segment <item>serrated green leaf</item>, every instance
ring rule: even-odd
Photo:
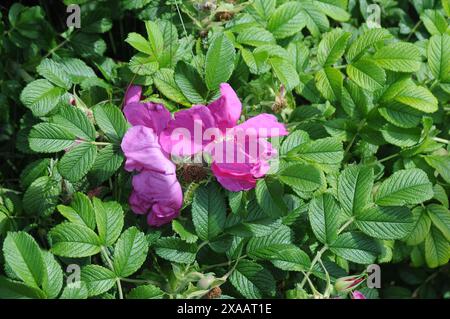
[[[359,165],[352,165],[343,170],[339,176],[338,189],[338,198],[344,212],[349,216],[353,216],[362,211],[371,201],[373,182],[374,177],[373,170],[371,167]]]
[[[324,34],[321,41],[318,46],[317,59],[318,63],[324,67],[330,66],[334,64],[341,58],[344,53],[349,39],[352,34],[348,32],[344,32],[340,29],[334,29],[329,32]]]
[[[294,34],[301,31],[305,25],[305,20],[304,15],[301,4],[293,1],[285,3],[277,8],[270,18],[268,22],[268,30],[278,39],[285,38]]]
[[[60,299],[87,299],[88,297],[88,291],[87,286],[84,282],[80,281],[78,282],[79,286],[75,284],[69,284],[64,288],[62,293],[60,297]]]
[[[446,34],[436,35],[432,36],[429,41],[427,50],[428,64],[433,75],[435,79],[437,79],[442,82],[450,82],[450,60],[448,56],[448,52],[450,52],[450,35]]]
[[[133,32],[130,32],[125,40],[128,43],[137,50],[146,54],[151,55],[153,54],[153,49],[149,42],[141,35],[137,33]]]
[[[449,262],[450,254],[450,244],[449,242],[436,227],[431,227],[431,228],[425,240],[425,258],[427,265],[431,268],[435,268],[439,266],[447,264]]]
[[[113,287],[116,281],[116,277],[114,273],[110,270],[104,267],[97,265],[88,265],[83,267],[81,271],[81,280],[86,284],[88,291],[88,296],[96,296],[106,292]]]
[[[429,165],[435,169],[437,173],[441,175],[444,180],[448,183],[450,183],[450,155],[428,155],[423,157],[425,158],[425,159],[428,164]]]
[[[309,220],[314,234],[319,241],[325,244],[331,244],[336,240],[338,232],[342,219],[340,208],[338,204],[332,195],[326,193],[312,199],[309,206]]]
[[[45,116],[57,106],[60,102],[62,97],[64,93],[64,89],[58,87],[54,87],[49,81],[42,79],[38,79],[28,84],[22,91],[20,97],[21,102],[28,108],[31,110],[36,117]]]
[[[58,202],[61,191],[61,185],[59,185],[57,181],[47,176],[42,176],[33,181],[26,191],[24,195],[23,202],[26,212],[31,215],[41,216],[45,216],[50,215],[53,211]]]
[[[205,85],[200,75],[194,67],[182,61],[181,61],[176,65],[174,77],[176,83],[181,91],[188,100],[194,104],[204,104],[208,90]]]
[[[28,139],[31,149],[37,152],[49,153],[53,153],[61,151],[71,146],[74,142],[76,138],[74,135],[64,128],[58,125],[49,123],[41,123],[34,125],[29,134]]]
[[[164,296],[164,292],[159,288],[155,286],[148,284],[149,285],[145,285],[139,286],[131,290],[127,295],[127,299],[162,299]]]
[[[336,164],[341,162],[343,158],[343,149],[342,142],[337,139],[333,137],[329,137],[307,142],[300,145],[294,149],[297,156],[304,160],[316,163],[323,164]]]
[[[431,204],[427,206],[427,211],[430,218],[434,226],[435,227],[439,229],[444,237],[450,242],[450,211],[445,207],[441,205],[433,204]]]
[[[157,71],[154,76],[154,81],[155,85],[160,92],[169,99],[186,106],[190,106],[190,102],[186,98],[178,87],[174,79],[174,70],[165,68]]]
[[[401,147],[410,147],[415,145],[419,143],[421,138],[421,129],[416,127],[417,128],[400,128],[390,124],[386,124],[380,131],[383,137],[388,143]]]
[[[285,248],[292,243],[291,235],[292,236],[290,229],[286,226],[282,225],[276,230],[272,233],[266,236],[261,237],[257,237],[251,238],[247,245],[247,253],[251,258],[258,259],[271,259],[271,256],[275,255],[279,250]]]
[[[356,216],[355,223],[358,228],[369,236],[381,239],[402,239],[411,232],[413,225],[412,215],[409,209],[405,207],[388,207],[372,206],[357,213]]]
[[[98,185],[102,183],[112,176],[120,167],[124,159],[124,157],[121,151],[118,146],[114,145],[108,145],[99,151],[98,152],[96,158],[88,174],[88,178],[92,185]]]
[[[51,252],[56,255],[66,257],[71,257],[75,258],[91,256],[99,253],[101,249],[100,244],[101,246],[100,240],[96,234],[91,229],[86,226],[65,222],[53,227],[49,233],[52,240],[52,245]]]
[[[228,81],[233,71],[234,67],[235,51],[233,43],[222,33],[215,37],[207,51],[205,63],[205,78],[206,84],[209,90],[217,90],[220,84]]]
[[[124,225],[124,214],[122,208],[120,204],[116,202],[103,202],[94,196],[93,200],[93,204],[95,212],[95,216],[99,238],[100,242],[106,246],[110,246],[114,244],[120,235],[121,232]]]
[[[250,298],[257,299],[261,298],[265,295],[272,296],[275,294],[275,281],[270,272],[260,265],[254,262],[247,260],[240,260],[230,277],[230,283],[246,298]]]
[[[294,164],[283,169],[279,174],[279,179],[284,183],[301,191],[307,192],[316,190],[318,188],[322,185],[322,178],[321,171],[313,165],[301,164]]]
[[[269,58],[269,62],[275,74],[282,84],[285,86],[286,90],[291,90],[295,88],[299,83],[299,77],[294,67],[290,64],[288,60],[282,58],[276,57]]]
[[[350,19],[350,14],[346,11],[347,7],[347,1],[345,0],[319,0],[314,2],[315,5],[324,13],[328,16],[337,21],[344,22]]]
[[[288,209],[282,198],[284,192],[283,189],[283,185],[278,182],[277,180],[269,178],[258,180],[255,191],[257,201],[259,205],[264,211],[268,215],[273,217],[277,217],[282,216],[286,214]]]
[[[63,177],[71,182],[75,182],[79,180],[86,175],[92,166],[95,160],[97,153],[97,149],[95,145],[88,143],[81,143],[72,149],[64,155],[58,163],[58,169],[60,173]]]
[[[50,59],[43,59],[36,69],[37,72],[51,82],[58,86],[68,90],[72,84],[68,75],[65,71],[60,64]]]
[[[268,44],[276,44],[276,41],[272,33],[261,27],[251,27],[245,29],[241,32],[239,34],[236,41],[242,44],[256,47]]]
[[[224,229],[226,217],[226,206],[224,197],[216,183],[212,183],[207,185],[203,185],[198,188],[195,193],[192,205],[192,219],[198,236],[203,240],[210,240],[217,236]]]
[[[161,238],[156,242],[155,249],[156,254],[162,258],[173,262],[185,264],[189,264],[195,261],[196,254],[197,250],[197,246],[194,244],[189,244],[185,242],[178,238],[172,237],[165,237]]]
[[[128,126],[126,121],[120,109],[115,106],[111,104],[105,104],[101,105],[97,105],[93,110],[96,122],[101,129],[110,140],[116,143],[120,143],[122,138],[127,130]]]
[[[382,183],[375,194],[375,203],[384,206],[402,206],[408,204],[417,204],[432,198],[433,194],[432,185],[424,171],[414,168],[415,169],[400,170],[393,174]]]
[[[173,231],[177,233],[180,237],[180,238],[188,243],[194,243],[198,240],[198,236],[197,236],[184,227],[182,223],[177,220],[172,220],[172,227]]]
[[[76,136],[85,140],[90,141],[94,141],[96,136],[96,132],[94,126],[90,121],[85,113],[81,110],[75,107],[67,105],[64,105],[59,108],[58,114],[52,117],[51,122],[59,125]]]
[[[46,276],[46,270],[43,257],[40,248],[32,236],[22,231],[18,232],[9,232],[3,244],[3,253],[5,261],[12,270],[16,276],[28,285],[37,288],[41,286]]]
[[[310,267],[311,263],[309,256],[299,248],[293,245],[291,245],[286,248],[283,248],[275,253],[275,254],[271,256],[271,261],[275,267],[279,268],[285,271],[290,271],[303,272],[307,271]]]
[[[330,101],[334,101],[340,99],[341,94],[343,85],[343,77],[342,73],[338,70],[330,67],[325,67],[327,68],[322,69],[315,74],[315,79],[317,88],[324,97]]]
[[[361,87],[371,92],[382,88],[386,80],[386,76],[385,71],[381,68],[375,63],[368,59],[361,59],[347,66],[347,73],[350,79],[352,80]]]
[[[417,207],[412,210],[413,227],[409,234],[404,238],[405,242],[409,245],[417,245],[423,242],[427,236],[429,232],[431,224],[431,220],[425,210],[421,207]]]
[[[46,275],[43,280],[42,287],[48,298],[52,299],[57,298],[62,287],[63,283],[63,273],[61,267],[57,262],[53,255],[49,252],[45,251],[42,251],[43,260],[45,265],[46,271]]]
[[[134,227],[130,227],[122,233],[115,246],[113,263],[114,271],[118,277],[127,277],[136,272],[142,265],[146,259],[148,248],[148,244],[144,234]]]
[[[337,255],[345,259],[356,263],[363,264],[370,264],[374,262],[379,252],[379,246],[378,242],[371,238],[361,233],[357,232],[347,232],[338,236],[338,237],[334,243],[330,245],[330,250]]]
[[[71,222],[84,226],[86,226],[95,231],[96,224],[95,217],[95,212],[92,204],[88,196],[80,192],[78,192],[73,195],[73,199],[70,206],[58,205],[58,211],[66,218]]]
[[[419,70],[421,63],[421,59],[420,52],[414,44],[405,42],[396,42],[382,48],[376,52],[373,56],[373,60],[381,67],[385,69],[397,72],[415,72]]]
[[[43,158],[45,159],[40,159],[32,162],[27,165],[22,171],[20,175],[20,181],[22,188],[26,189],[30,186],[33,181],[42,176],[44,176],[48,174],[48,168],[50,164],[51,160],[48,158]]]
[[[369,48],[373,46],[377,43],[383,41],[392,37],[392,35],[385,29],[380,29],[376,28],[374,29],[370,29],[365,32],[354,41],[351,44],[346,56],[347,61],[352,61],[359,57],[363,53]]]

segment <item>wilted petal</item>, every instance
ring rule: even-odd
[[[133,85],[131,85],[127,90],[127,91],[125,94],[124,105],[130,104],[131,103],[135,103],[139,102],[141,98],[142,90],[141,86]]]
[[[230,85],[226,83],[222,83],[220,86],[221,96],[216,100],[209,104],[208,107],[215,119],[218,127],[223,131],[227,128],[230,128],[235,126],[241,114],[242,109],[242,105],[238,97],[235,92]]]
[[[144,169],[151,170],[162,173],[175,173],[175,166],[163,153],[160,147],[157,137],[152,129],[139,125],[129,128],[122,141],[121,146],[126,158],[125,167],[126,170],[131,171],[135,170],[140,171]]]
[[[162,130],[166,128],[167,124],[171,118],[170,112],[161,104],[156,104],[149,102],[142,103],[136,102],[126,104],[123,110],[125,116],[130,124],[134,126],[139,125],[145,126],[154,129],[156,134],[160,134]]]

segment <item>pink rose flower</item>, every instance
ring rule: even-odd
[[[125,167],[126,171],[135,171],[140,172],[133,176],[132,184],[133,188],[129,201],[132,210],[138,214],[147,214],[147,221],[149,225],[160,226],[171,221],[178,216],[183,201],[182,190],[176,176],[176,168],[163,151],[159,143],[158,135],[166,126],[170,119],[170,112],[161,105],[148,102],[140,102],[141,94],[141,86],[131,86],[127,91],[125,99],[124,113],[128,121],[132,126],[126,133],[122,141],[121,146],[126,158]]]
[[[229,84],[223,82],[220,86],[221,96],[207,106],[196,105],[189,109],[176,112],[174,119],[170,120],[165,129],[160,134],[160,144],[166,153],[177,156],[190,156],[203,151],[211,154],[213,162],[211,168],[219,183],[225,188],[231,191],[249,190],[255,187],[258,178],[262,178],[270,168],[268,161],[276,155],[276,151],[266,138],[287,135],[288,133],[284,125],[278,122],[275,116],[268,114],[261,114],[249,119],[242,124],[236,125],[242,110],[242,104],[234,91]]]

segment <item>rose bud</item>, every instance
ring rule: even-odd
[[[335,287],[336,291],[345,293],[350,291],[352,290],[361,284],[365,279],[364,277],[360,275],[355,275],[357,276],[350,276],[342,277],[336,280]]]

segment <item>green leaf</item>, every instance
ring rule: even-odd
[[[251,5],[254,10],[262,19],[267,21],[272,14],[275,10],[276,6],[276,0],[255,0]]]
[[[65,71],[61,64],[49,59],[43,59],[39,65],[37,66],[36,70],[39,74],[47,79],[51,82],[58,86],[69,90],[72,84],[67,73]]]
[[[428,64],[433,75],[435,79],[437,79],[442,82],[450,82],[450,60],[448,56],[448,52],[450,52],[450,35],[446,34],[436,35],[432,36],[429,41],[427,50]]]
[[[120,204],[116,202],[103,202],[94,196],[93,200],[93,204],[95,212],[95,216],[100,242],[106,246],[110,246],[114,244],[120,235],[121,232],[124,225],[124,214],[122,208]]]
[[[195,261],[197,250],[197,246],[194,244],[189,244],[185,242],[178,238],[172,237],[165,237],[161,238],[156,242],[155,249],[156,254],[162,258],[173,262],[185,264],[189,264]]]
[[[153,54],[153,49],[150,43],[141,35],[137,33],[133,32],[130,32],[125,40],[128,43],[137,50],[146,54],[151,55]]]
[[[440,174],[443,179],[448,183],[450,183],[450,155],[426,155],[424,157],[427,163],[436,170],[437,173]]]
[[[124,159],[123,155],[120,149],[117,145],[107,145],[98,152],[95,160],[88,174],[88,178],[92,185],[99,185],[105,181],[113,175],[120,167]]]
[[[50,164],[51,160],[48,158],[43,158],[45,159],[41,159],[34,161],[30,162],[22,171],[20,175],[20,181],[22,188],[26,189],[27,188],[31,185],[33,181],[42,176],[46,176],[48,173],[48,168]]]
[[[200,186],[195,193],[192,205],[192,218],[197,235],[203,240],[208,240],[212,239],[221,233],[224,229],[226,217],[226,206],[224,197],[220,190],[219,186],[215,183]]]
[[[145,21],[145,25],[150,46],[153,56],[157,57],[162,53],[164,46],[164,42],[163,35],[157,23],[156,23],[152,21]]]
[[[319,241],[325,244],[331,244],[336,240],[339,228],[342,220],[340,212],[340,208],[337,202],[331,194],[326,193],[312,199],[309,206],[309,221],[310,221],[312,230]]]
[[[417,207],[412,210],[413,227],[410,232],[404,239],[408,245],[417,245],[423,242],[427,236],[429,232],[431,224],[431,220],[423,207]]]
[[[75,182],[79,180],[86,175],[92,166],[95,160],[97,153],[97,148],[95,145],[88,143],[81,143],[72,149],[64,155],[58,163],[58,169],[60,173],[63,177],[71,182]]]
[[[386,107],[379,108],[378,110],[381,115],[390,123],[399,127],[406,128],[413,128],[418,126],[421,121],[422,117],[422,112],[401,103],[393,101],[389,103]]]
[[[345,0],[319,0],[314,2],[315,6],[317,6],[321,11],[334,20],[341,22],[344,22],[349,20],[351,16],[350,15],[346,10],[347,8],[347,1]]]
[[[42,254],[46,270],[46,275],[43,280],[42,287],[44,292],[46,293],[47,297],[52,299],[57,298],[61,289],[63,285],[63,273],[61,267],[57,262],[53,255],[49,252],[45,251],[42,251]]]
[[[363,264],[370,264],[374,262],[376,258],[380,251],[378,242],[371,238],[361,233],[357,232],[347,232],[338,236],[336,240],[330,247],[331,251],[337,255],[345,259],[356,263]]]
[[[341,94],[343,85],[343,77],[342,73],[338,70],[330,67],[325,67],[327,68],[322,69],[316,73],[315,77],[317,88],[324,97],[330,101],[334,101],[340,99]]]
[[[269,58],[269,62],[273,69],[277,77],[284,86],[285,86],[286,90],[291,90],[295,88],[299,83],[299,77],[295,68],[288,60],[282,58],[276,57]]]
[[[421,58],[419,49],[415,45],[411,43],[403,42],[395,42],[383,47],[379,50],[373,55],[373,60],[381,67],[385,69],[397,72],[414,72],[418,71],[421,65]]]
[[[322,175],[320,170],[313,165],[301,164],[295,164],[289,166],[282,170],[279,174],[279,179],[284,183],[301,191],[309,192],[318,189],[322,184]]]
[[[52,123],[59,125],[76,136],[85,140],[90,141],[94,141],[96,137],[96,131],[93,125],[85,113],[81,110],[75,107],[67,105],[59,107],[59,113],[51,118]]]
[[[285,271],[290,271],[303,272],[307,271],[310,267],[311,263],[309,256],[299,248],[291,244],[289,247],[281,249],[271,256],[271,261],[275,267],[279,268]]]
[[[402,239],[411,232],[413,225],[412,215],[409,209],[405,207],[387,207],[373,206],[357,213],[356,216],[355,223],[358,228],[369,236],[381,239]]]
[[[198,239],[198,237],[183,226],[178,220],[174,219],[173,221],[172,219],[172,227],[173,231],[177,233],[180,237],[180,238],[188,243],[195,243]]]
[[[115,246],[114,253],[114,259],[113,261],[114,271],[118,277],[127,277],[136,272],[143,264],[147,256],[148,244],[144,234],[135,227],[131,227],[122,233]]]
[[[64,289],[60,297],[60,299],[87,299],[88,297],[88,291],[87,286],[84,282],[80,281],[78,282],[79,286],[75,284],[68,284]]]
[[[324,67],[330,66],[334,64],[341,58],[344,53],[349,39],[352,34],[348,32],[344,32],[340,29],[334,29],[329,32],[324,34],[318,46],[317,59],[318,63]]]
[[[341,162],[344,154],[343,149],[342,143],[339,139],[332,137],[328,137],[304,143],[295,148],[295,154],[302,159],[308,161],[321,164],[337,164]]]
[[[86,284],[88,291],[88,296],[96,296],[106,292],[111,289],[114,285],[116,281],[116,277],[114,273],[110,270],[104,267],[97,265],[88,265],[83,267],[81,271],[81,280]]]
[[[376,204],[384,206],[401,206],[411,204],[417,204],[433,198],[433,192],[432,185],[424,171],[414,168],[415,169],[399,170],[384,181],[383,182],[378,189],[375,195],[375,200]]]
[[[84,80],[88,78],[96,78],[96,75],[92,68],[88,66],[85,62],[79,59],[73,58],[65,58],[60,61],[59,65],[63,68],[68,75],[70,79],[73,83],[79,84]]]
[[[244,29],[242,32],[240,32],[237,38],[237,42],[242,44],[256,47],[269,44],[276,44],[276,41],[272,33],[261,27],[252,27]]]
[[[165,68],[157,71],[154,76],[154,83],[157,89],[164,95],[168,98],[176,102],[186,106],[191,106],[190,102],[186,98],[178,87],[174,79],[174,70]]]
[[[252,261],[246,260],[240,260],[230,277],[230,282],[245,298],[254,299],[259,299],[266,295],[273,296],[275,293],[275,280],[269,271],[262,266]]]
[[[291,235],[292,237],[291,230],[286,226],[282,225],[276,230],[272,233],[266,236],[260,237],[255,237],[251,238],[247,245],[247,253],[251,258],[258,259],[271,259],[271,256],[275,255],[279,250],[289,246],[292,242]]]
[[[65,222],[56,226],[49,232],[52,242],[51,252],[56,255],[66,257],[71,257],[75,258],[91,256],[99,253],[101,249],[100,245],[101,245],[99,238],[91,229],[86,226]]]
[[[222,33],[214,38],[206,54],[205,67],[205,76],[206,84],[209,90],[217,90],[220,84],[228,81],[233,71],[234,67],[235,51],[233,43]]]
[[[361,59],[347,66],[347,73],[350,79],[352,80],[361,87],[371,92],[381,89],[384,85],[386,80],[386,76],[385,71],[381,68],[375,63],[368,59]]]
[[[402,103],[420,111],[427,113],[432,113],[438,111],[438,101],[431,92],[427,89],[423,87],[414,85],[409,85],[395,95],[395,101]]]
[[[105,104],[101,105],[97,105],[93,110],[94,115],[96,122],[101,129],[110,140],[116,143],[120,143],[122,138],[127,130],[128,126],[123,114],[120,109],[115,106],[111,104]]]
[[[18,281],[14,281],[0,275],[0,299],[45,299],[46,297],[45,293],[41,289],[30,286]]]
[[[430,231],[427,236],[425,240],[425,258],[427,265],[431,268],[435,268],[439,266],[447,264],[449,262],[450,254],[450,244],[449,242],[436,227],[431,227]]]
[[[58,87],[54,87],[49,81],[42,79],[38,79],[28,84],[22,91],[20,97],[21,102],[28,108],[32,111],[34,116],[39,117],[44,116],[54,109],[58,104],[61,100],[64,92],[64,89]]]
[[[159,68],[159,63],[157,62],[155,57],[150,57],[147,55],[142,53],[138,53],[131,58],[129,63],[129,67],[132,72],[136,74],[145,76],[148,75],[153,75]]]
[[[174,78],[176,83],[184,95],[188,100],[194,104],[204,104],[207,93],[207,89],[201,77],[197,71],[194,67],[180,60],[175,69],[175,73]]]
[[[321,33],[326,31],[330,28],[329,22],[326,16],[317,6],[313,1],[302,1],[301,3],[303,11],[304,19],[306,22],[306,26],[310,33],[316,38],[320,37]]]
[[[290,133],[284,140],[281,146],[280,151],[282,155],[285,155],[289,153],[293,150],[299,145],[304,143],[310,141],[310,139],[308,133],[304,131],[300,130],[295,130],[297,131],[290,132]]]
[[[450,211],[445,207],[441,205],[433,204],[431,204],[427,206],[427,208],[428,214],[434,226],[439,229],[446,239],[450,242]]]
[[[70,207],[63,205],[58,205],[58,210],[61,214],[71,222],[84,226],[86,226],[95,231],[96,224],[95,217],[95,212],[92,204],[88,196],[80,192],[78,192],[73,195],[73,200]]]
[[[430,34],[433,35],[445,34],[446,31],[447,33],[448,26],[447,19],[443,16],[441,12],[437,10],[426,9],[420,16],[420,18],[424,24],[425,27]],[[442,1],[443,4],[446,1]]]
[[[42,216],[46,216],[50,215],[53,211],[59,200],[59,196],[61,192],[61,185],[55,180],[47,176],[43,176],[38,178],[29,186],[24,195],[23,202],[25,210],[29,215]]]
[[[410,147],[415,145],[419,143],[421,138],[421,129],[417,127],[413,128],[400,128],[390,124],[386,124],[380,131],[383,137],[388,143],[401,147]]]
[[[159,288],[153,285],[147,284],[149,285],[145,285],[139,286],[133,289],[128,293],[127,298],[128,299],[162,299],[164,296],[164,292]]]
[[[268,30],[278,39],[286,38],[296,33],[301,31],[305,25],[305,19],[301,4],[297,2],[291,2],[285,3],[278,7],[275,11],[271,16],[268,22]]]
[[[346,55],[346,59],[350,62],[356,59],[369,48],[373,46],[377,43],[383,41],[392,37],[388,30],[375,28],[376,29],[369,29],[366,31],[353,42],[352,42],[348,51]]]
[[[261,74],[268,71],[270,69],[270,65],[267,63],[268,61],[269,54],[265,51],[261,51],[252,53],[252,52],[244,48],[242,49],[241,50],[241,54],[244,61],[249,68],[250,72],[254,74]]]
[[[3,253],[5,261],[12,270],[16,276],[28,285],[36,288],[41,286],[46,276],[46,270],[43,257],[40,248],[32,236],[25,232],[22,231],[18,232],[9,232],[3,244]]]
[[[29,134],[28,140],[31,148],[33,151],[45,153],[53,153],[58,152],[70,147],[74,142],[76,138],[75,136],[63,127],[55,124],[47,123],[41,123],[34,125]]]
[[[362,211],[371,201],[373,183],[374,175],[373,170],[371,167],[359,165],[352,165],[344,169],[339,177],[338,188],[338,198],[344,212],[349,216],[353,216]]]
[[[282,216],[286,214],[288,209],[286,205],[282,199],[284,191],[283,189],[283,185],[276,180],[271,178],[266,178],[258,181],[256,187],[255,191],[257,202],[267,215],[274,217]]]

